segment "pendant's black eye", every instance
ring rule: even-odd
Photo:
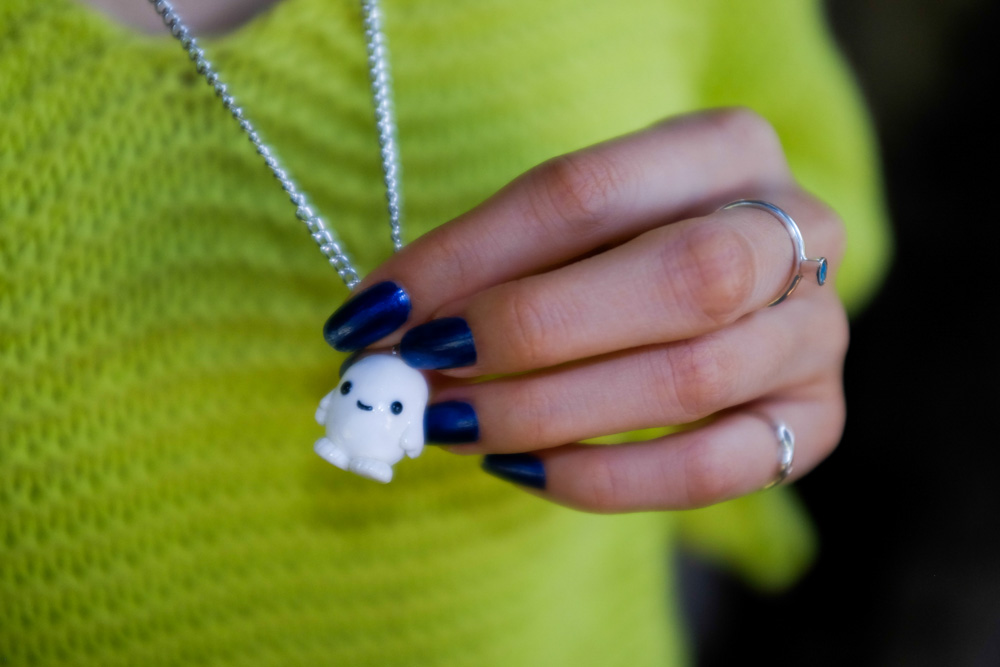
[[[403,411],[403,405],[400,401],[396,401],[391,404],[391,410],[393,414],[398,415]]]
[[[352,384],[350,381],[345,381],[340,388],[340,392],[343,396],[349,394],[352,388]]]

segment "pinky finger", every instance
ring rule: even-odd
[[[614,446],[568,445],[531,454],[491,455],[484,458],[485,471],[521,485],[554,502],[585,511],[607,513],[698,508],[751,493],[769,485],[780,475],[782,447],[774,425],[784,423],[795,436],[793,465],[789,479],[799,478],[826,457],[839,441],[844,421],[843,398],[838,395],[834,401],[828,395],[820,399],[775,400],[761,401],[729,411],[703,427],[648,441]]]

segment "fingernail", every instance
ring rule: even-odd
[[[546,479],[544,467],[540,459],[532,454],[490,454],[483,457],[482,466],[484,471],[501,479],[532,488],[544,490],[546,485]]]
[[[427,407],[424,416],[425,439],[430,442],[445,444],[459,444],[476,442],[479,438],[479,426],[477,417],[473,406],[465,402],[449,401],[431,405]]]
[[[396,330],[405,323],[411,310],[410,299],[406,292],[394,282],[386,281],[375,285],[352,297],[330,316],[323,328],[324,337],[329,344],[339,351],[353,351],[363,348]]]
[[[410,330],[404,335],[400,345],[400,352],[405,362],[412,367],[420,369],[445,369],[468,366],[476,362],[477,357],[471,331],[464,319],[455,317],[433,320]]]

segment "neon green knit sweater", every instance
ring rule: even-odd
[[[680,534],[766,588],[791,582],[812,556],[813,537],[789,493],[771,492],[693,513],[590,516],[551,505],[479,472],[476,461],[433,450],[399,467],[389,488],[340,472],[314,455],[311,445],[321,430],[311,419],[319,399],[335,382],[339,360],[319,335],[323,321],[346,295],[255,154],[173,40],[134,33],[69,0],[4,0],[0,5],[0,665],[662,665],[685,661],[670,567],[671,546]],[[388,0],[384,10],[394,69],[409,239],[469,208],[533,164],[686,110],[739,102],[757,109],[777,126],[797,176],[846,218],[851,246],[837,287],[856,305],[876,282],[887,252],[868,131],[855,94],[821,24],[815,3],[802,0],[631,0],[625,3],[572,0]],[[390,255],[360,20],[354,0],[286,0],[244,27],[204,45],[239,101],[365,271]]]

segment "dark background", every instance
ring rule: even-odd
[[[1000,408],[996,377],[1000,341],[992,322],[998,309],[998,206],[993,202],[999,139],[994,125],[998,107],[991,98],[998,85],[999,3],[982,0],[830,0],[827,10],[832,26],[865,91],[880,137],[889,205],[896,236],[896,259],[881,295],[854,324],[845,377],[850,412],[844,439],[833,457],[796,485],[819,525],[823,549],[816,567],[796,589],[777,597],[760,596],[723,581],[720,608],[699,643],[700,666],[740,664],[752,655],[775,665],[1000,666],[1000,444],[994,434]]]

